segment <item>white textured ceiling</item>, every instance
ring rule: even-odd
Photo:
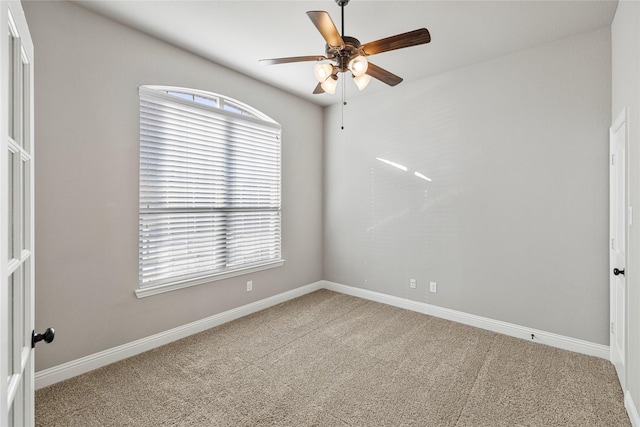
[[[371,56],[370,61],[404,78],[405,82],[423,78],[611,24],[617,5],[615,0],[527,1],[392,1],[352,0],[345,8],[345,35],[355,37],[364,43],[423,27],[429,28],[432,39],[431,43]],[[317,83],[313,76],[313,62],[266,66],[259,63],[259,59],[291,56],[324,55],[324,40],[307,16],[305,11],[322,10],[329,12],[339,31],[341,26],[340,8],[334,0],[274,1],[263,0],[249,1],[132,0],[128,1],[104,0],[74,1],[79,5],[202,56],[227,67],[320,104],[327,105],[340,101],[340,93],[315,95],[311,94]],[[374,80],[363,92],[390,90],[394,88]],[[345,86],[349,97],[358,96],[354,83],[347,80]]]

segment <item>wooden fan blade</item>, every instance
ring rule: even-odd
[[[329,46],[333,47],[344,48],[344,42],[328,13],[324,11],[308,11],[307,14],[311,20],[323,37]]]
[[[404,80],[400,77],[370,62],[369,61],[368,66],[366,73],[372,77],[377,79],[391,86],[395,86]]]
[[[421,28],[416,30],[367,43],[362,46],[362,50],[365,55],[371,55],[384,52],[409,47],[427,43],[431,40],[429,31],[425,28]]]
[[[258,61],[266,65],[273,65],[278,64],[298,62],[313,61],[321,61],[331,59],[324,56],[300,56],[296,57],[290,57],[267,59],[262,59]]]
[[[321,83],[318,83],[313,92],[313,94],[321,94],[325,92],[321,85]]]

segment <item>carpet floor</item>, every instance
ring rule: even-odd
[[[36,426],[284,426],[475,426],[631,426],[623,404],[623,395],[613,367],[607,360],[566,351],[323,289],[184,339],[36,391]]]

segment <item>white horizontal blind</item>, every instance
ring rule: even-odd
[[[244,115],[173,96],[166,91],[140,87],[140,202],[139,225],[139,286],[144,287],[180,282],[256,266],[281,259],[280,182],[280,125],[260,118],[263,114],[252,110],[250,115]]]

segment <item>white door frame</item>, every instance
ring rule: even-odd
[[[625,107],[614,121],[610,129],[610,260],[609,264],[610,312],[610,360],[615,367],[622,389],[626,391],[626,374],[627,322],[627,281],[626,277],[628,226],[631,220],[628,203],[628,168],[627,155],[628,149],[627,108]]]

